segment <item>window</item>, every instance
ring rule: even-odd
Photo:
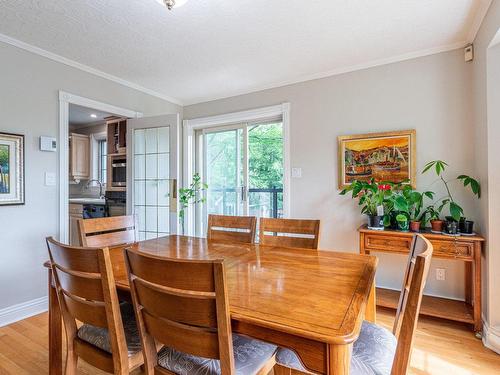
[[[107,176],[107,144],[106,140],[99,140],[98,143],[98,180],[103,184],[107,183],[106,182]]]

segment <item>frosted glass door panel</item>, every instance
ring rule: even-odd
[[[140,240],[156,238],[168,235],[170,231],[170,214],[169,210],[170,198],[170,172],[169,168],[170,156],[170,126],[156,128],[134,129],[134,151],[133,155],[134,161],[134,212],[137,216],[138,224],[138,236]]]

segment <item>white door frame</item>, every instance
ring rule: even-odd
[[[62,91],[59,91],[59,133],[58,137],[59,149],[59,154],[58,156],[59,164],[59,242],[68,243],[69,237],[69,178],[68,174],[69,168],[69,144],[68,140],[69,134],[69,104],[73,104],[125,117],[134,118],[142,117],[143,113],[108,104]]]
[[[196,148],[195,131],[197,130],[247,122],[253,122],[279,116],[282,116],[283,132],[283,155],[284,159],[283,190],[283,211],[284,217],[289,217],[291,197],[290,190],[290,175],[291,171],[290,162],[290,103],[282,103],[282,104],[226,114],[193,119],[183,121],[183,181],[185,185],[190,183],[195,172]],[[195,211],[192,205],[186,211],[186,235],[195,235]],[[196,233],[198,236],[202,233]]]

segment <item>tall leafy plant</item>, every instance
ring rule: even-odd
[[[181,226],[182,232],[184,235],[185,225],[185,211],[189,206],[191,204],[205,203],[207,201],[203,195],[203,191],[208,190],[208,185],[202,182],[199,173],[195,173],[193,176],[193,180],[188,188],[183,188],[179,189],[179,200],[180,206],[179,215],[179,219]]]
[[[481,190],[479,182],[475,179],[467,175],[460,175],[456,178],[446,179],[443,173],[448,165],[446,162],[439,160],[435,160],[426,164],[422,172],[425,173],[433,169],[443,184],[447,192],[445,196],[439,200],[440,204],[437,210],[440,214],[446,206],[447,208],[448,206],[450,214],[455,221],[459,221],[464,212],[462,207],[457,203],[452,194],[450,188],[450,184],[455,181],[459,181],[462,182],[464,187],[469,187],[474,195],[480,198],[481,194]]]

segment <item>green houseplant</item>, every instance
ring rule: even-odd
[[[393,209],[397,212],[396,221],[400,230],[407,230],[410,226],[412,231],[419,231],[420,229],[421,221],[424,215],[423,207],[424,205],[424,198],[427,197],[433,200],[434,193],[430,191],[426,191],[422,193],[412,189],[408,184],[403,186],[399,186],[399,189],[391,197]],[[400,215],[406,216],[404,221]]]
[[[464,187],[469,187],[474,196],[481,197],[481,190],[479,182],[475,179],[467,175],[462,174],[455,178],[447,179],[446,180],[443,173],[448,165],[446,162],[439,160],[435,160],[426,164],[422,172],[422,174],[432,169],[435,171],[436,175],[444,185],[446,192],[445,196],[436,202],[440,203],[437,210],[440,214],[447,207],[451,216],[446,216],[447,222],[453,221],[460,222],[464,214],[463,208],[460,205],[454,198],[451,192],[450,186],[452,182],[461,181]],[[472,232],[472,225],[470,225],[470,229]],[[465,218],[462,219],[465,223]]]
[[[358,199],[359,206],[362,206],[361,213],[368,215],[368,227],[374,229],[384,229],[384,207],[391,195],[391,185],[386,183],[376,183],[373,177],[369,182],[355,180],[347,187],[340,192],[341,195],[345,195],[351,191],[353,199]]]
[[[427,207],[424,213],[423,220],[424,221],[422,221],[424,225],[429,221],[431,225],[431,230],[434,232],[442,232],[443,224],[443,220],[440,219],[440,213],[438,209],[433,205]]]
[[[202,182],[199,173],[195,173],[193,176],[193,180],[188,188],[183,188],[179,189],[179,201],[180,205],[179,214],[179,221],[181,226],[182,234],[186,233],[185,232],[185,212],[186,208],[188,208],[190,204],[205,203],[206,200],[203,196],[203,192],[208,189],[208,185]]]

